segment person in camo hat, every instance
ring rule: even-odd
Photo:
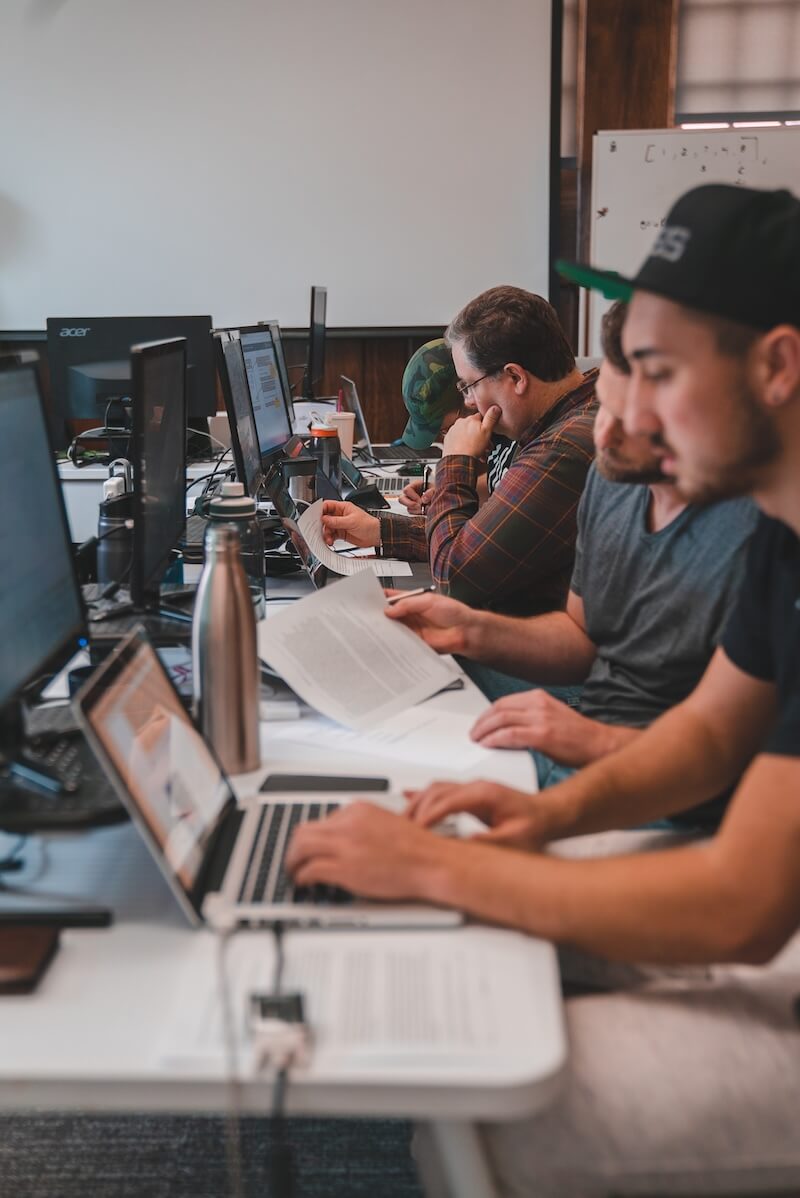
[[[460,414],[461,398],[456,387],[456,374],[451,352],[443,338],[437,338],[424,344],[415,351],[406,366],[402,380],[402,395],[409,417],[400,441],[417,450],[426,449],[441,437],[442,431],[449,427]]]
[[[462,413],[462,401],[456,385],[457,378],[451,352],[444,338],[435,338],[418,348],[407,363],[402,380],[402,397],[410,418],[399,441],[417,450],[426,449],[442,437]],[[491,494],[511,461],[515,441],[494,433],[487,461],[487,483],[484,494]],[[404,489],[399,501],[413,514],[423,513],[434,492],[433,486],[425,487],[423,480],[416,480]]]

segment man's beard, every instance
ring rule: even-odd
[[[733,443],[728,462],[700,467],[695,478],[675,478],[677,490],[686,502],[704,504],[750,494],[758,487],[760,473],[779,456],[781,448],[780,439],[770,418],[764,413],[751,389],[743,383],[736,394],[732,416],[733,433],[729,438]]]
[[[662,471],[657,459],[645,467],[635,468],[616,461],[605,451],[597,451],[595,459],[598,471],[606,480],[613,482],[649,485],[673,481]]]

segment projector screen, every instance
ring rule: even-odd
[[[0,330],[43,329],[48,314],[80,316],[211,313],[217,325],[239,325],[274,317],[290,327],[307,325],[309,286],[327,285],[329,326],[444,325],[471,296],[496,283],[514,283],[547,295],[550,203],[551,0],[206,0],[3,0],[0,58]]]

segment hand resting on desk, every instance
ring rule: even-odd
[[[563,765],[581,767],[606,755],[637,734],[637,730],[607,725],[583,715],[545,690],[537,688],[505,696],[498,700],[478,718],[470,733],[471,738],[487,748],[539,750]]]

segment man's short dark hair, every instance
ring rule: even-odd
[[[693,318],[705,324],[711,330],[718,352],[724,356],[738,358],[744,357],[756,340],[763,336],[763,331],[727,318],[705,313],[700,313],[690,309],[685,309]]]
[[[445,332],[447,344],[462,343],[465,353],[476,370],[489,374],[499,372],[507,362],[517,363],[542,381],[556,381],[570,374],[575,366],[575,358],[553,307],[543,298],[520,288],[506,285],[492,288],[482,293],[466,305],[453,320]]]
[[[631,375],[631,368],[624,354],[622,346],[622,331],[627,314],[628,307],[627,303],[621,300],[616,300],[602,317],[600,334],[603,356],[615,369],[627,375]]]

